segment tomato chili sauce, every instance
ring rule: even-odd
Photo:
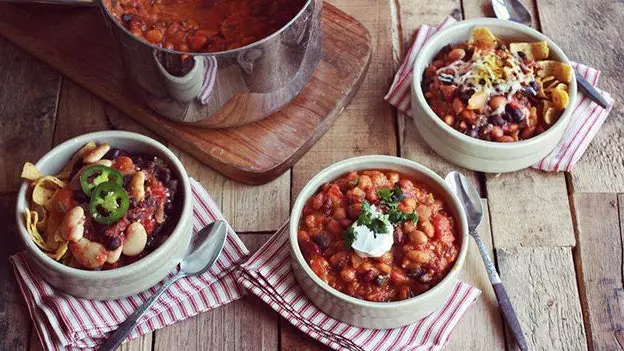
[[[459,254],[461,242],[454,218],[449,213],[444,203],[424,185],[420,184],[408,175],[386,170],[366,170],[357,172],[351,172],[331,182],[324,184],[319,191],[306,202],[298,229],[298,242],[306,261],[317,276],[332,287],[348,295],[365,300],[380,302],[404,300],[426,292],[443,279],[452,267]],[[390,218],[397,217],[393,226],[393,234],[376,234],[381,235],[393,235],[394,242],[390,250],[379,257],[362,257],[348,243],[351,239],[349,231],[353,224],[361,219],[362,209],[375,205]]]
[[[544,121],[538,96],[540,85],[536,77],[538,66],[536,61],[529,58],[521,52],[513,54],[505,44],[498,42],[494,46],[488,47],[472,42],[463,42],[455,44],[449,44],[442,49],[424,71],[422,87],[426,100],[433,111],[448,125],[464,134],[483,140],[501,142],[512,142],[530,138],[543,132],[551,126],[553,121]]]
[[[106,4],[116,19],[134,35],[163,48],[185,52],[218,52],[237,48],[250,44],[266,37],[282,28],[303,8],[307,0],[111,0],[106,0]]]
[[[100,166],[111,180],[111,174],[118,172],[123,177],[120,181],[121,189],[126,192],[128,201],[127,210],[112,220],[97,220],[93,213],[101,210],[94,209],[91,204],[94,196],[98,196],[95,192],[89,196],[82,189],[73,191],[72,205],[83,207],[85,213],[92,215],[85,215],[84,232],[84,238],[101,244],[109,251],[115,250],[126,241],[126,232],[131,223],[136,222],[141,224],[147,234],[147,243],[141,253],[133,256],[122,254],[116,262],[112,263],[107,262],[97,269],[104,270],[113,269],[133,263],[151,253],[169,237],[178,221],[182,209],[177,196],[178,180],[173,177],[171,171],[163,161],[151,155],[140,153],[131,153],[124,150],[112,148],[103,158],[113,161],[111,167]],[[131,182],[135,172],[143,172],[145,175],[143,199],[138,200],[132,195]],[[96,178],[86,175],[84,165],[80,161],[75,164],[70,179],[82,175],[81,180],[89,182]],[[63,263],[72,266],[84,269],[74,257],[68,255]],[[104,211],[104,215],[112,214]]]

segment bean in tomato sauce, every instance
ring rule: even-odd
[[[454,219],[438,196],[406,174],[385,170],[367,170],[349,173],[331,182],[325,184],[306,202],[298,228],[298,242],[306,262],[317,276],[332,287],[346,294],[360,299],[377,302],[404,300],[426,292],[443,279],[452,267],[459,254],[460,243]],[[381,227],[377,233],[388,232],[384,223],[391,222],[390,234],[370,234],[379,236],[391,234],[394,241],[390,249],[378,257],[368,257],[350,246],[353,239],[351,228],[360,224],[364,216],[370,225]],[[375,222],[374,208],[383,213],[384,220]]]
[[[107,4],[116,19],[133,34],[163,48],[185,52],[218,52],[238,48],[252,43],[268,36],[286,25],[303,7],[305,0],[121,0],[115,1],[107,0]]]

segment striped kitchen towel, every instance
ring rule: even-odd
[[[57,290],[47,283],[30,265],[26,253],[22,252],[10,257],[16,277],[37,333],[45,349],[50,350],[78,350],[93,349],[105,339],[108,333],[114,329],[155,291],[156,287],[133,296],[107,301],[86,300],[67,295]],[[180,279],[169,288],[145,315],[131,333],[127,341],[235,300],[243,296],[243,290],[236,282],[236,268],[248,256],[249,252],[232,228],[228,224],[227,241],[221,255],[214,266],[207,272],[199,276]],[[191,178],[191,186],[194,206],[192,223],[194,233],[217,219],[224,219],[215,202],[198,182]]]
[[[571,120],[565,132],[562,140],[552,152],[532,167],[542,170],[552,172],[564,171],[569,172],[581,157],[604,122],[613,105],[613,100],[608,93],[599,90],[609,104],[607,109],[601,107],[580,92],[575,106],[567,107],[573,109]],[[456,22],[455,18],[449,17],[436,27],[424,25],[420,26],[416,33],[414,41],[396,75],[388,93],[384,98],[388,102],[406,115],[411,116],[411,82],[413,66],[421,48],[432,35]],[[593,85],[597,85],[600,74],[599,70],[577,63],[571,63],[578,72]]]
[[[305,295],[295,280],[290,263],[288,228],[287,223],[274,235],[242,266],[239,282],[246,288],[261,299],[301,331],[324,344],[336,350],[386,351],[403,350],[440,350],[447,344],[450,334],[457,323],[465,313],[474,303],[481,290],[461,282],[457,283],[449,299],[441,309],[413,324],[401,328],[381,330],[355,327],[331,318],[315,306]]]

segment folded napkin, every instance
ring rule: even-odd
[[[413,349],[439,350],[448,342],[450,333],[464,314],[473,304],[481,291],[461,281],[457,283],[450,298],[440,310],[413,324],[401,328],[382,330],[359,328],[335,320],[318,309],[305,295],[295,280],[290,263],[288,225],[285,225],[274,235],[245,263],[241,267],[241,275],[238,282],[269,305],[283,317],[306,334],[336,350],[371,350],[375,351]]]
[[[157,287],[152,288],[136,295],[115,300],[101,301],[81,299],[62,293],[51,286],[35,271],[31,269],[26,253],[22,252],[10,257],[16,277],[38,335],[45,348],[49,350],[58,350],[91,349],[102,343],[107,334],[121,323],[141,304],[151,296]],[[216,263],[209,271],[199,276],[180,279],[170,287],[143,317],[127,339],[133,339],[145,334],[230,302],[242,297],[244,293],[236,282],[236,269],[249,253],[245,246],[228,224],[226,245]],[[191,178],[191,186],[194,206],[192,223],[194,233],[217,219],[224,219],[215,202],[198,182]]]
[[[613,100],[608,93],[599,90],[608,102],[608,108],[604,109],[580,92],[575,106],[568,106],[574,110],[570,122],[565,132],[562,140],[551,153],[531,167],[550,172],[570,171],[586,150],[589,144],[603,124],[613,105]],[[432,35],[456,22],[455,18],[449,17],[436,27],[432,27],[425,25],[420,26],[416,33],[414,41],[396,75],[388,93],[384,98],[388,102],[407,115],[411,117],[411,82],[413,66],[420,50]],[[572,63],[573,67],[594,86],[598,83],[600,71],[596,69],[577,63]]]

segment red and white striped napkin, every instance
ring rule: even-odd
[[[575,106],[567,107],[573,109],[571,120],[565,132],[562,140],[552,152],[532,167],[538,169],[550,172],[564,171],[569,172],[581,157],[604,122],[613,105],[613,100],[609,94],[598,89],[608,102],[608,108],[604,109],[581,93]],[[435,27],[424,25],[420,26],[416,33],[414,41],[396,75],[388,93],[384,98],[388,102],[407,115],[411,117],[411,82],[413,66],[420,50],[430,37],[439,31],[457,22],[454,18],[448,17],[440,25]],[[600,74],[599,70],[577,63],[572,63],[579,73],[593,85],[597,85]]]
[[[157,287],[152,288],[134,296],[107,301],[86,300],[67,295],[50,286],[38,273],[32,270],[24,251],[11,257],[16,277],[38,335],[45,348],[49,350],[77,350],[92,349],[102,342],[104,338],[131,314],[137,307],[150,297]],[[215,265],[207,272],[199,276],[184,278],[173,284],[152,307],[140,321],[127,340],[133,339],[145,334],[238,299],[244,295],[244,291],[236,282],[236,268],[248,256],[249,252],[229,224],[227,242]],[[224,219],[215,202],[198,182],[191,178],[191,185],[194,207],[192,223],[194,233],[217,219]]]
[[[388,351],[399,350],[440,350],[448,342],[451,331],[464,314],[474,303],[481,290],[461,282],[457,283],[451,296],[442,309],[415,323],[401,328],[382,330],[359,328],[343,323],[328,316],[315,306],[304,294],[295,279],[291,269],[288,232],[287,223],[274,235],[242,266],[239,282],[246,288],[264,301],[296,327],[311,337],[336,350]]]

